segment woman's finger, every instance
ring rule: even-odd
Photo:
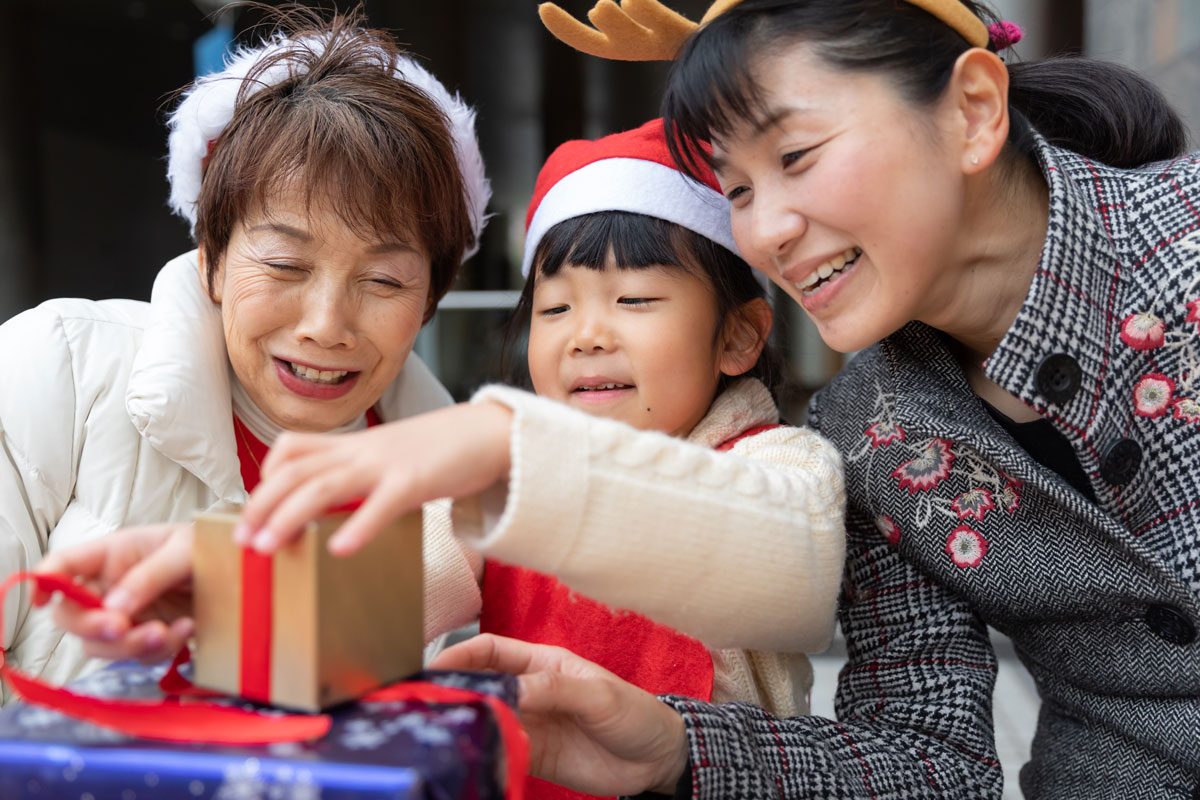
[[[109,610],[123,613],[131,618],[142,611],[164,593],[177,587],[189,579],[192,573],[192,552],[193,532],[189,525],[178,529],[159,546],[131,567],[104,597],[104,607]]]
[[[144,663],[158,663],[170,659],[183,648],[194,630],[194,623],[191,617],[178,619],[156,632],[155,640],[144,643],[144,647],[136,657]]]
[[[70,600],[65,599],[54,607],[53,616],[55,626],[69,633],[84,639],[105,642],[117,641],[128,632],[131,626],[129,617],[121,613],[102,609],[85,609]]]
[[[465,670],[474,671],[487,670],[517,675],[548,670],[566,670],[582,676],[615,677],[611,673],[563,648],[541,644],[535,644],[515,639],[484,633],[450,647],[438,654],[430,665],[431,669]]]
[[[109,551],[105,538],[101,537],[68,547],[52,551],[34,567],[34,572],[42,574],[62,574],[73,577],[94,578],[102,573],[106,564]]]

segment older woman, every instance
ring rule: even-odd
[[[361,28],[354,17],[292,16],[264,47],[240,53],[223,73],[196,82],[171,118],[170,169],[172,207],[192,224],[198,248],[166,264],[155,283],[151,301],[53,299],[0,325],[0,360],[8,387],[0,395],[0,575],[27,568],[55,551],[133,524],[183,522],[214,504],[243,501],[256,482],[261,456],[281,431],[346,431],[448,405],[448,393],[411,352],[416,335],[454,279],[460,263],[475,251],[489,192],[473,130],[473,112],[397,49],[389,36]],[[10,595],[2,639],[7,658],[23,670],[57,682],[74,677],[87,661],[78,639],[65,637],[25,591]],[[426,534],[427,585],[439,584],[429,601],[426,632],[429,638],[476,615],[479,595],[471,565],[450,536],[444,513],[431,513]],[[183,622],[147,633],[165,649],[188,634]],[[171,533],[185,547],[189,528]],[[147,529],[160,542],[165,530]]]

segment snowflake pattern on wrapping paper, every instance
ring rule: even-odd
[[[964,569],[978,567],[987,553],[989,545],[985,537],[981,533],[964,524],[952,530],[947,540],[945,551],[957,567]]]
[[[1139,416],[1151,418],[1156,418],[1165,415],[1172,401],[1176,386],[1174,380],[1159,373],[1153,373],[1143,376],[1134,387],[1134,399],[1135,413]]]
[[[1166,329],[1162,319],[1153,313],[1143,312],[1128,315],[1123,321],[1120,330],[1120,340],[1135,350],[1152,350],[1164,346]]]
[[[876,520],[876,526],[890,544],[894,547],[898,546],[901,538],[901,530],[897,523],[888,515],[881,515]]]
[[[956,457],[953,451],[953,443],[944,438],[933,438],[926,442],[919,456],[902,464],[891,475],[898,480],[900,487],[908,490],[910,494],[933,489],[945,479],[950,473]]]
[[[902,427],[894,423],[886,421],[877,421],[867,427],[865,432],[869,439],[873,448],[884,447],[896,442],[903,442],[906,438],[906,432]]]
[[[957,512],[960,519],[974,519],[981,522],[988,511],[993,510],[996,506],[992,492],[983,488],[975,487],[959,495],[951,504],[952,509]]]

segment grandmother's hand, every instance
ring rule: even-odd
[[[153,525],[123,529],[75,546],[55,550],[36,566],[35,572],[63,574],[77,579],[104,598],[103,609],[85,609],[64,597],[53,610],[56,625],[82,638],[87,656],[109,659],[136,658],[149,663],[169,658],[185,644],[193,629],[191,584],[193,527],[187,523]],[[47,592],[37,592],[33,602],[41,606],[52,599]]]
[[[483,634],[442,651],[429,666],[433,669],[492,670],[519,675],[519,711],[531,745],[531,770],[534,775],[579,791],[597,795],[631,795],[650,790],[671,795],[687,764],[687,743],[684,724],[679,714],[654,696],[565,649]]]
[[[466,497],[482,491],[509,475],[511,412],[495,403],[457,405],[350,434],[285,434],[279,438],[263,465],[263,479],[249,499],[235,534],[236,542],[269,554],[298,536],[304,525],[329,509],[361,498],[365,500],[328,543],[334,554],[348,554],[358,549],[397,517],[420,508],[422,503],[444,497]]]

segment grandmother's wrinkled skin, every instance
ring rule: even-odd
[[[217,268],[212,299],[220,305],[228,354],[235,374],[259,409],[286,431],[328,432],[358,419],[400,374],[430,306],[431,260],[411,235],[371,242],[346,223],[326,201],[307,205],[300,189],[286,188],[266,209],[250,213],[235,228]]]

